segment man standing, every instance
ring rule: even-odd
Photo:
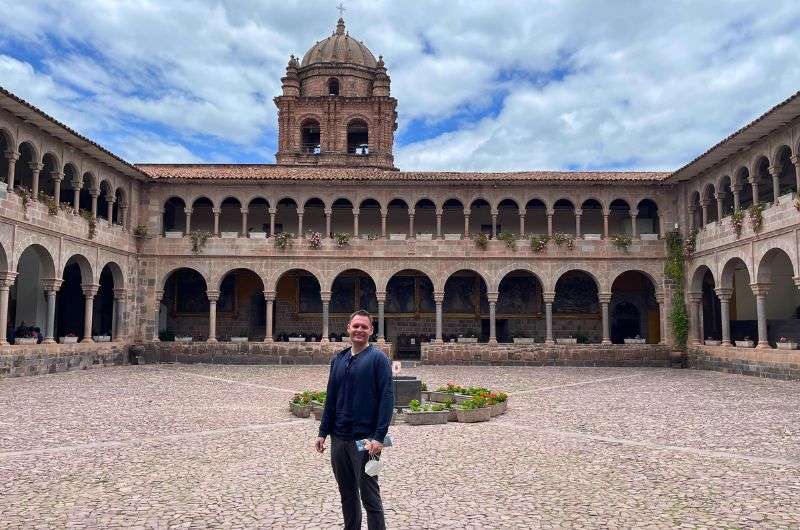
[[[363,309],[351,314],[347,329],[352,345],[335,356],[331,362],[325,406],[315,447],[320,454],[325,451],[325,438],[330,434],[332,439],[331,462],[340,493],[344,520],[346,530],[356,530],[361,528],[362,515],[360,501],[366,510],[369,530],[385,529],[385,521],[377,478],[366,474],[364,469],[370,455],[380,455],[392,415],[394,402],[392,386],[390,361],[382,351],[368,342],[373,330],[371,315]],[[370,439],[366,451],[359,451],[355,440]]]

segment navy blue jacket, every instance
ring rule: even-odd
[[[382,442],[387,434],[392,415],[394,402],[391,364],[387,356],[379,349],[372,344],[353,357],[349,347],[332,358],[324,410],[318,435],[323,438],[330,434],[349,440],[356,440],[365,438],[374,439]]]

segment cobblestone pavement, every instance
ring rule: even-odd
[[[657,369],[451,367],[431,366],[403,371],[421,376],[431,388],[450,381],[506,390],[511,394],[508,413],[487,423],[416,427],[401,424],[390,429],[397,445],[386,451],[386,466],[381,481],[389,528],[705,527],[800,527],[800,383],[695,371]],[[109,368],[0,381],[0,528],[334,528],[340,525],[338,494],[327,457],[312,452],[317,422],[293,418],[285,406],[293,390],[322,387],[327,379],[326,366],[260,366],[152,365]]]

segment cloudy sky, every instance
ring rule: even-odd
[[[400,169],[479,170],[563,169],[674,169],[800,89],[800,5],[797,0],[645,2],[613,0],[559,1],[352,0],[345,2],[347,30],[386,60],[399,113],[395,153]],[[290,53],[301,56],[316,41],[332,33],[338,14],[334,0],[179,0],[59,0],[0,0],[0,84],[131,162],[275,162],[276,112],[273,102]]]

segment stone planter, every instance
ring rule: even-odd
[[[220,237],[224,239],[234,239],[239,237],[239,232],[234,232],[224,231],[226,232],[221,232]]]
[[[170,239],[182,239],[184,236],[183,232],[177,231],[168,231],[164,233],[164,237]]]
[[[308,405],[301,405],[296,403],[290,402],[289,407],[290,410],[293,415],[300,418],[308,418],[311,412],[311,408],[310,404]]]
[[[405,413],[406,422],[410,425],[416,426],[423,425],[428,425],[445,424],[448,422],[449,410],[435,412],[431,411],[425,412],[413,412],[406,410]]]
[[[235,343],[244,343],[248,342],[249,338],[248,337],[238,336],[233,336],[230,338],[230,342]]]
[[[704,341],[705,346],[706,345],[713,346],[719,346],[721,345],[721,341],[719,340],[709,340],[711,339]]]
[[[585,234],[582,236],[584,240],[591,241],[597,241],[602,240],[602,234]]]
[[[108,335],[100,335],[98,336],[93,336],[92,339],[96,342],[110,342],[110,336]]]
[[[797,349],[798,343],[794,342],[780,342],[776,343],[777,348],[781,350],[793,350]]]
[[[289,337],[288,340],[290,342],[305,342],[307,338],[303,337]]]
[[[656,241],[660,238],[658,234],[643,233],[645,234],[639,234],[640,239],[644,241]]]
[[[462,237],[460,233],[445,233],[444,236],[444,240],[451,241],[461,240]]]
[[[489,421],[491,417],[491,407],[484,407],[480,408],[467,410],[461,409],[456,409],[457,421],[461,423],[471,423]]]
[[[400,234],[390,234],[390,238],[389,239],[393,241],[402,241],[406,240],[407,236],[407,234],[402,233]]]
[[[249,233],[249,237],[252,239],[266,239],[267,237],[267,233],[265,232],[256,231],[252,231],[250,232]]]
[[[745,341],[743,340],[738,340],[734,341],[736,347],[754,348],[754,342],[750,340]]]
[[[457,416],[456,409],[452,408],[448,410],[448,422],[457,422],[458,420]]]
[[[490,407],[491,411],[491,417],[495,417],[505,413],[507,409],[507,401],[499,402],[495,404]]]
[[[186,343],[192,342],[192,337],[190,336],[176,336],[174,339],[175,342]]]
[[[626,344],[644,344],[646,343],[646,339],[626,338],[624,340],[625,345]]]
[[[318,402],[312,401],[310,404],[311,413],[316,421],[320,421],[322,417],[324,410],[324,404]]]
[[[557,338],[556,341],[557,344],[577,344],[577,338]]]
[[[422,234],[417,234],[416,237],[417,240],[429,241],[433,240],[433,234],[429,233],[426,233]]]
[[[444,403],[448,399],[452,400],[453,403],[456,403],[456,394],[444,392],[434,391],[428,391],[428,400],[431,402],[440,403]]]
[[[58,341],[62,344],[73,344],[78,342],[78,337],[70,337],[66,336],[64,337],[60,337]]]
[[[513,338],[513,343],[518,344],[533,344],[535,343],[535,339],[531,337],[517,337]]]
[[[463,343],[477,343],[478,341],[479,340],[475,337],[459,337],[456,342]]]
[[[33,337],[17,337],[14,341],[15,346],[16,345],[26,345],[37,344],[38,340],[37,338]]]

